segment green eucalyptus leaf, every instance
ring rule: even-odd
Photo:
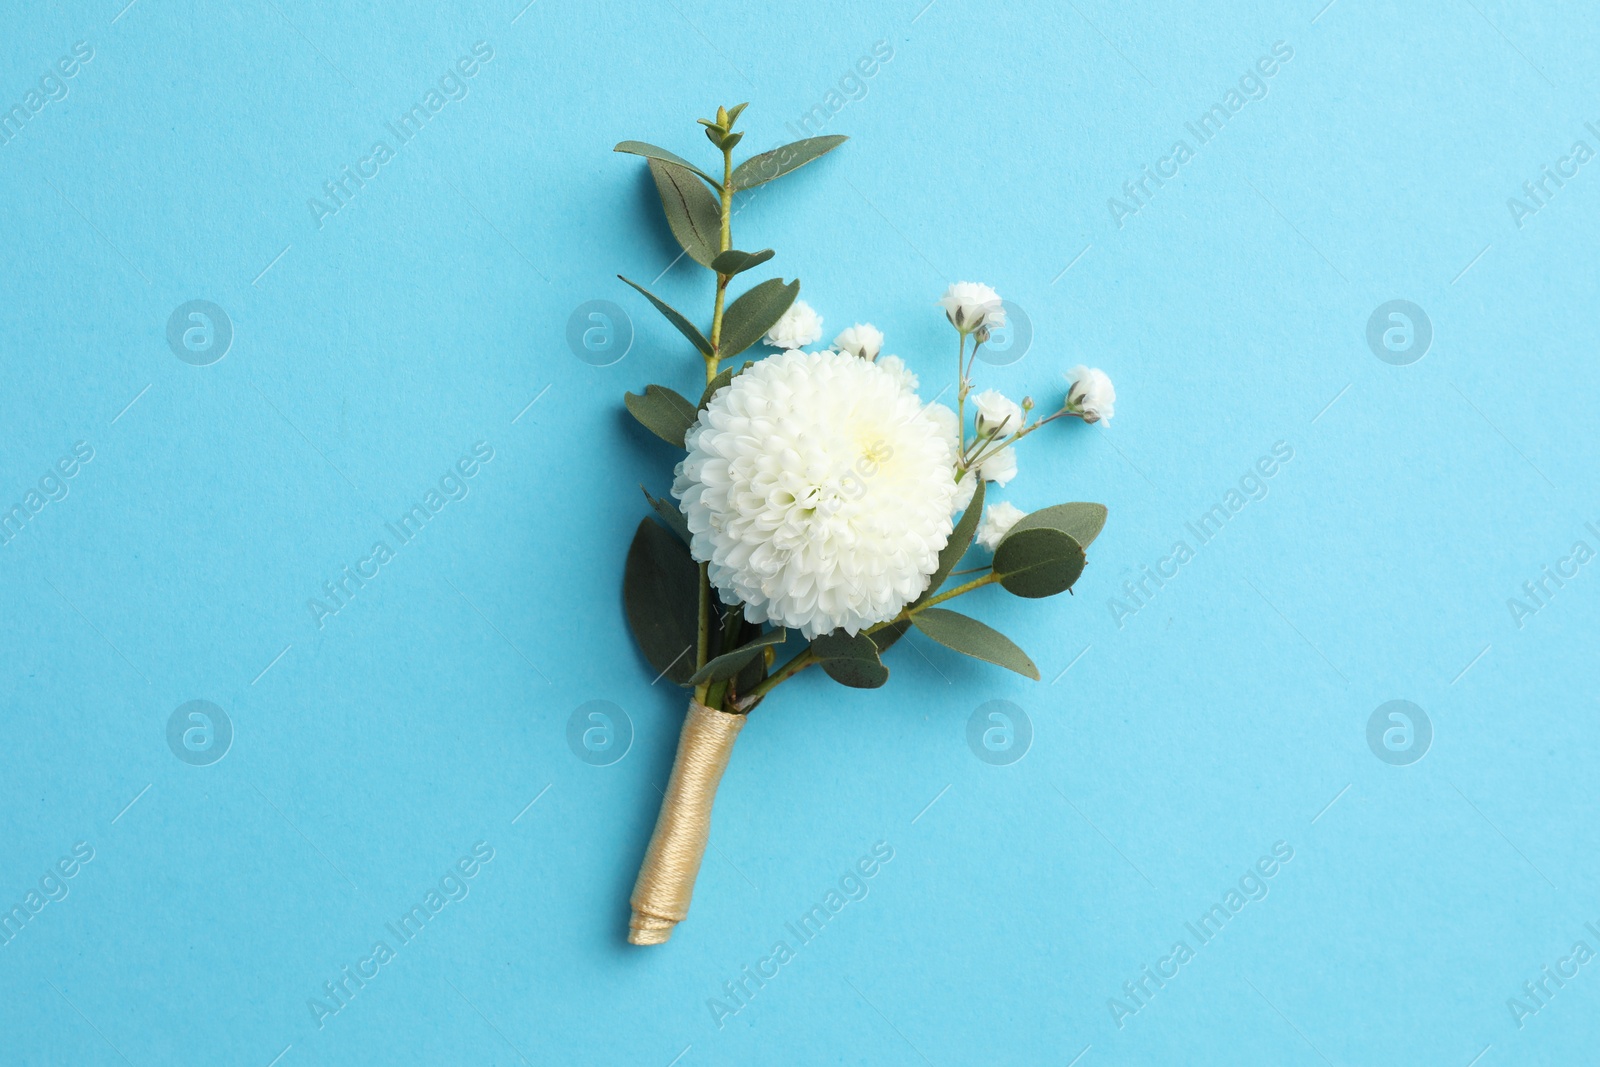
[[[943,608],[926,608],[911,617],[916,627],[930,638],[960,653],[1007,668],[1034,680],[1040,680],[1038,669],[1027,655],[1007,637],[976,619]]]
[[[786,629],[778,628],[765,633],[743,646],[713,658],[689,678],[688,684],[697,685],[710,681],[722,681],[735,677],[754,657],[763,653],[767,647],[783,644],[787,637]]]
[[[762,338],[790,307],[798,296],[800,285],[799,280],[786,284],[778,277],[758,284],[738,297],[725,311],[720,339],[718,355],[722,358],[733,357],[749,348]]]
[[[1008,533],[1014,534],[1031,529],[1047,528],[1057,530],[1069,535],[1085,550],[1101,532],[1107,517],[1107,507],[1097,503],[1073,502],[1061,504],[1031,512],[1015,524]]]
[[[656,515],[687,545],[692,544],[692,536],[688,528],[686,519],[680,508],[670,499],[653,497],[641,484],[641,489]]]
[[[665,149],[641,141],[625,140],[613,147],[616,152],[638,155],[647,159],[655,159],[684,168],[704,180],[714,188],[720,188],[720,184],[709,175],[682,157]]]
[[[698,329],[682,314],[638,284],[618,274],[619,278],[642,294],[703,354],[709,356],[712,352],[711,344]]]
[[[775,254],[771,248],[751,253],[735,250],[730,250],[717,255],[710,267],[719,274],[731,276],[746,271],[771,259]]]
[[[835,681],[850,688],[865,689],[878,688],[886,684],[890,674],[889,669],[878,660],[828,660],[821,663],[824,672]]]
[[[718,373],[707,385],[702,395],[699,405],[700,409],[705,409],[717,391],[729,384],[737,374],[750,368],[755,363],[748,361],[738,368],[730,367]]]
[[[797,141],[747,159],[733,171],[732,184],[735,191],[745,190],[765,183],[799,168],[844,143],[848,138],[842,135],[826,135]]]
[[[730,367],[718,373],[705,387],[699,406],[703,410],[718,390],[730,383],[736,372],[735,368]]]
[[[625,404],[630,413],[644,426],[663,440],[681,449],[685,447],[685,434],[697,417],[698,411],[687,399],[669,388],[657,385],[648,385],[643,394],[625,394]]]
[[[629,626],[643,654],[655,670],[677,684],[686,684],[694,672],[698,624],[699,571],[686,546],[668,529],[649,517],[642,519],[628,551],[624,574],[624,600]]]
[[[699,181],[694,180],[694,172],[676,164],[650,157],[648,164],[656,183],[671,231],[683,249],[697,262],[708,267],[717,254],[720,243],[720,207],[718,199]]]
[[[1014,529],[1001,541],[994,555],[994,571],[1003,587],[1015,595],[1030,598],[1048,597],[1070,589],[1084,569],[1085,557],[1082,547],[1071,535],[1049,527],[1037,527],[1019,532]]]
[[[899,640],[912,626],[911,620],[905,619],[888,625],[883,628],[869,635],[881,655]]]
[[[741,647],[761,634],[760,626],[746,623],[739,607],[729,608],[724,606],[720,594],[713,591],[712,610],[713,618],[721,620],[720,631],[715,623],[711,627],[711,635],[716,638],[711,655],[716,655]]]
[[[816,637],[810,644],[811,653],[819,659],[825,672],[836,681],[853,688],[878,688],[888,680],[889,672],[880,661],[878,647],[873,637],[861,632],[853,637],[842,631]]]
[[[765,650],[762,655],[754,656],[739,672],[730,683],[734,693],[739,694],[747,693],[767,677],[768,669],[768,655]],[[744,621],[742,616],[743,606],[736,605],[721,610],[732,612],[738,619],[742,639],[739,643],[745,643],[758,637],[762,626]]]
[[[766,679],[768,672],[768,666],[765,654],[753,658],[738,673],[731,682],[735,694],[745,694],[749,692]]]
[[[938,557],[938,566],[926,589],[913,606],[929,599],[948,578],[952,571],[971,545],[983,509],[985,494],[985,483],[974,470],[965,476],[978,479],[974,494],[954,528],[950,538]]]
[[[727,114],[726,125],[731,128],[748,105],[748,101],[727,109]]]

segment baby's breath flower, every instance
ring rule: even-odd
[[[1028,514],[1008,502],[1003,501],[988,507],[978,525],[975,538],[978,543],[992,552],[1016,523]]]
[[[940,301],[951,324],[964,334],[983,329],[994,329],[1005,325],[1006,316],[1001,299],[994,289],[981,283],[957,282],[950,286]]]
[[[797,349],[813,343],[821,337],[823,318],[804,301],[796,299],[768,332],[765,339],[768,344],[785,349]]]
[[[870,324],[855,324],[842,332],[834,339],[833,346],[838,350],[870,361],[876,359],[883,345],[884,337],[882,332]]]
[[[1093,423],[1101,420],[1110,421],[1114,413],[1115,390],[1110,378],[1101,370],[1080,365],[1067,372],[1066,377],[1070,384],[1065,405],[1067,411],[1079,414],[1085,423]]]
[[[979,436],[1008,437],[1022,428],[1024,415],[1022,407],[992,388],[976,394],[973,398],[977,408],[976,423]]]
[[[987,481],[991,481],[1000,486],[1006,485],[1017,474],[1017,464],[1015,451],[1012,446],[1006,446],[984,458],[978,467],[978,473]]]

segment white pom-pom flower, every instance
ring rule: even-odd
[[[785,349],[798,349],[815,342],[821,337],[823,318],[803,300],[795,300],[767,333],[765,339],[768,344]]]
[[[678,465],[672,491],[688,521],[693,558],[708,564],[708,577],[726,603],[742,603],[746,619],[800,630],[807,639],[842,628],[852,634],[892,618],[924,591],[952,530],[954,447],[945,427],[907,384],[908,373],[843,353],[786,351],[754,364],[717,392],[686,435],[687,457]]]
[[[990,506],[986,509],[976,529],[975,537],[978,543],[992,552],[997,548],[1000,542],[1027,513],[1008,502],[1001,502]]]

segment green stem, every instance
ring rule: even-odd
[[[742,697],[738,702],[738,709],[747,711],[752,708],[772,689],[816,661],[809,647],[797,655]]]
[[[808,646],[738,701],[736,710],[749,711],[775,687],[817,661]],[[873,626],[863,631],[869,635],[906,620],[922,610],[999,580],[999,576],[992,572],[953,588],[926,601],[904,610],[894,619]]]
[[[703,667],[708,660],[709,643],[710,589],[708,574],[708,564],[700,563],[698,567],[699,577],[696,669]],[[697,702],[704,704],[707,694],[708,684],[702,683],[695,688],[695,698]]]
[[[775,687],[817,661],[809,647],[794,657],[738,701],[737,710],[749,711]],[[953,588],[926,601],[904,610],[894,619],[876,625],[862,631],[869,635],[906,620],[922,610],[1000,580],[992,571],[988,574]]]
[[[721,639],[718,650],[725,652],[736,646],[743,622],[742,613],[738,608],[724,608],[721,623]],[[706,706],[720,708],[725,701],[731,685],[730,679],[710,683],[707,692]]]
[[[1001,580],[1000,576],[995,574],[991,570],[988,574],[953,588],[922,602],[907,608],[893,619],[873,626],[864,631],[869,635],[909,619],[920,611],[981,587]]]
[[[908,617],[922,610],[994,582],[999,581],[1001,576],[991,573],[948,590],[902,612],[902,617]]]
[[[958,360],[957,364],[958,378],[958,455],[964,455],[966,450],[964,404],[967,393],[964,364],[965,360],[965,346],[966,334],[958,331]]]
[[[963,455],[959,463],[962,470],[974,470],[986,460],[1005,448],[1019,441],[1044,425],[1061,417],[1081,417],[1081,413],[1063,410],[1040,419],[1030,426],[1004,439],[974,440],[976,449],[971,457]]]
[[[718,273],[712,329],[710,339],[713,351],[706,359],[708,384],[720,370],[720,343],[727,288],[732,276]],[[724,149],[724,175],[720,195],[720,220],[719,253],[731,250],[731,219],[733,199],[731,149]]]
[[[711,620],[711,593],[707,564],[701,563],[699,567],[699,596],[697,650],[697,670],[709,660]],[[727,288],[731,276],[718,273],[710,341],[713,352],[705,358],[706,380],[708,384],[717,376],[720,364],[720,344]],[[731,212],[733,197],[731,148],[723,148],[724,174],[720,194],[720,226],[719,253],[731,249]],[[695,700],[708,706],[717,707],[725,698],[727,687],[725,683],[703,683],[695,689]],[[714,696],[716,704],[706,703]]]

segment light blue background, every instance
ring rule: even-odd
[[[1592,961],[1519,1029],[1506,1002],[1600,923],[1594,662],[1600,565],[1590,563],[1519,627],[1506,602],[1600,523],[1594,344],[1600,162],[1589,163],[1518,229],[1505,202],[1600,121],[1592,10],[1520,0],[977,3],[750,5],[731,0],[325,5],[295,0],[6,5],[0,37],[0,106],[10,107],[80,39],[95,56],[1,151],[0,507],[10,508],[80,439],[95,456],[0,554],[5,761],[0,781],[0,902],[9,908],[80,840],[96,855],[0,954],[0,1063],[17,1064],[625,1063],[630,1064],[1483,1064],[1576,1062],[1595,1053],[1600,964]],[[936,390],[952,360],[935,297],[958,278],[990,282],[1032,317],[1033,349],[983,383],[1054,403],[1074,362],[1104,366],[1120,392],[1115,424],[1036,435],[1007,497],[1026,509],[1072,498],[1105,501],[1111,516],[1074,598],[1025,603],[988,589],[967,603],[1030,650],[1045,676],[1038,685],[909,638],[887,689],[858,694],[806,675],[758,709],[735,752],[691,918],[664,949],[625,945],[626,903],[684,708],[635,653],[620,611],[620,565],[647,488],[665,490],[672,456],[622,415],[621,394],[653,380],[692,391],[699,370],[676,334],[612,276],[628,273],[704,318],[707,276],[675,253],[641,163],[610,146],[639,137],[710,162],[694,117],[748,98],[749,149],[776,143],[882,40],[894,55],[820,131],[851,134],[844,149],[763,192],[736,221],[738,247],[769,247],[834,329],[870,319]],[[495,450],[469,487],[320,630],[305,605],[480,440]],[[307,1005],[480,840],[495,852],[470,887],[320,1030]],[[428,126],[320,229],[306,204],[480,40],[495,54]],[[852,903],[720,1029],[707,1005],[880,840],[895,854]],[[1119,229],[1106,204],[1280,40],[1294,50],[1268,86]],[[1107,604],[1281,440],[1295,456],[1147,605],[1118,626]],[[597,369],[567,350],[567,316],[593,298],[627,307],[638,335],[626,359]],[[968,715],[993,698],[1023,706],[1036,735],[1020,763],[990,767],[966,747]],[[167,747],[168,716],[194,698],[223,706],[237,733],[221,763],[190,767]],[[625,708],[636,737],[620,763],[590,767],[566,746],[568,715],[596,698]],[[1366,346],[1368,315],[1396,297],[1424,307],[1435,337],[1421,362],[1392,367]],[[193,298],[220,304],[236,331],[225,359],[197,368],[168,349],[167,317]],[[1421,705],[1435,733],[1421,762],[1392,767],[1367,748],[1367,718],[1392,698]],[[1279,840],[1295,855],[1208,946],[1184,930]],[[1182,937],[1197,956],[1120,1029],[1107,1003]]]

